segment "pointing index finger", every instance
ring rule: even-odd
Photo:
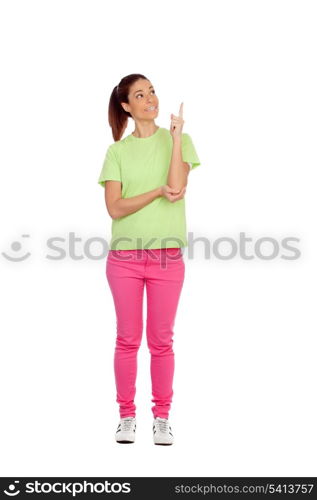
[[[179,117],[183,118],[183,101],[180,106],[179,113]]]

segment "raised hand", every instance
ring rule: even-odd
[[[174,114],[171,114],[171,121],[170,132],[173,138],[177,137],[181,137],[183,125],[184,124],[183,115],[183,101],[180,106],[179,112],[179,116],[175,116]]]

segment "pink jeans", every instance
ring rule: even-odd
[[[173,330],[177,308],[185,276],[185,266],[181,248],[160,249],[109,250],[106,267],[106,275],[113,297],[117,321],[117,332],[114,359],[114,367],[117,396],[116,400],[119,404],[120,418],[135,416],[136,408],[134,401],[136,391],[137,359],[138,350],[141,344],[143,328],[143,307],[144,285],[146,285],[147,301],[147,322],[146,327],[147,343],[151,356],[151,363],[150,368],[151,374],[153,402],[152,412],[155,417],[168,418],[172,401],[173,391],[172,387],[174,372]]]

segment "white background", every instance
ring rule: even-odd
[[[316,476],[316,87],[316,2],[306,1],[175,1],[171,2],[41,1],[2,1],[0,15],[1,74],[1,263],[1,476],[52,476]],[[188,231],[210,243],[210,256],[204,254],[204,243],[195,243],[193,258],[185,251],[186,276],[176,320],[174,341],[175,359],[174,398],[170,418],[176,441],[172,447],[153,446],[150,380],[150,356],[144,335],[138,358],[137,397],[137,437],[134,445],[117,445],[114,436],[119,417],[114,378],[115,312],[105,273],[106,254],[111,234],[111,220],[106,210],[103,190],[97,183],[106,149],[113,141],[107,118],[109,96],[122,77],[131,73],[144,73],[155,87],[161,105],[156,124],[169,129],[171,113],[177,114],[183,100],[185,128],[192,138],[202,164],[190,174],[186,198]],[[253,239],[248,245],[248,254],[254,254],[254,242],[263,236],[275,238],[279,245],[284,237],[298,237],[299,259],[282,260],[283,248],[275,259],[217,259],[211,249],[216,238],[229,237],[238,242],[240,232]],[[58,254],[47,247],[47,239],[58,236],[67,255],[59,261],[47,258]],[[70,233],[76,233],[76,258],[69,253]],[[29,252],[29,258],[15,263],[6,256],[19,257]],[[125,135],[135,129],[131,118]],[[21,242],[20,251],[10,247],[13,242]]]

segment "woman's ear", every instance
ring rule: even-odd
[[[129,112],[131,111],[127,108],[129,108],[129,105],[125,103],[120,103],[124,110],[124,111]]]

